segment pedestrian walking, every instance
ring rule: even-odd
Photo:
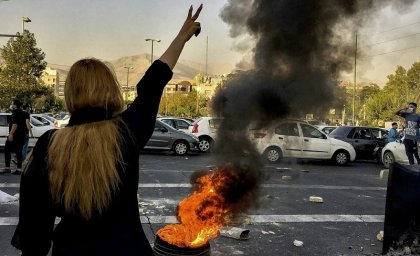
[[[13,245],[22,250],[23,255],[47,255],[53,239],[52,256],[65,255],[120,255],[154,255],[140,223],[137,197],[139,173],[139,152],[146,144],[153,132],[160,100],[165,86],[172,76],[172,71],[187,41],[200,30],[200,23],[196,22],[202,7],[201,5],[193,16],[191,5],[186,20],[177,35],[163,55],[151,65],[137,85],[137,96],[132,104],[125,110],[123,98],[115,74],[102,62],[93,58],[78,60],[70,69],[65,84],[65,103],[71,115],[68,127],[47,132],[39,138],[31,154],[28,165],[21,176],[19,222],[12,240]],[[54,229],[54,222],[57,215],[62,219]]]
[[[410,166],[414,164],[414,157],[419,165],[420,163],[420,159],[418,151],[418,144],[417,142],[419,138],[420,116],[416,112],[417,104],[413,102],[408,104],[408,107],[398,110],[395,114],[400,116],[404,118],[405,120],[404,138],[403,141],[405,148],[406,154],[408,158]]]
[[[22,151],[22,158],[25,159],[27,155],[28,151],[29,138],[31,137],[32,139],[33,135],[32,130],[30,122],[30,109],[28,104],[24,104],[22,109],[23,111],[23,116],[25,120],[26,130],[24,145]]]
[[[6,140],[4,152],[5,156],[5,168],[0,172],[3,173],[21,174],[22,170],[22,163],[23,159],[22,154],[22,150],[24,145],[26,130],[27,130],[23,112],[21,108],[22,104],[18,99],[14,99],[12,103],[12,116],[11,121],[9,124],[9,133]],[[12,152],[15,152],[17,160],[17,166],[13,171],[10,167]]]

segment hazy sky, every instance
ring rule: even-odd
[[[0,0],[0,34],[14,34],[22,29],[21,16],[28,16],[33,22],[25,24],[25,28],[34,33],[39,47],[46,53],[46,60],[50,63],[68,65],[83,57],[94,57],[106,60],[114,60],[121,57],[151,52],[151,42],[145,42],[145,38],[157,38],[163,41],[154,45],[154,53],[159,57],[177,33],[186,16],[188,8],[192,3],[196,8],[201,2],[205,5],[199,20],[202,24],[202,34],[197,38],[193,38],[180,58],[205,64],[206,37],[209,37],[209,64],[216,63],[224,67],[225,72],[229,72],[242,58],[246,53],[237,52],[233,48],[235,41],[229,37],[229,28],[219,17],[220,11],[228,0],[209,0],[205,1],[187,0],[37,0]],[[410,10],[402,14],[389,8],[373,16],[378,18],[375,22],[369,22],[368,27],[360,28],[359,43],[359,50],[365,50],[365,55],[372,56],[361,58],[358,62],[358,80],[384,83],[387,75],[395,71],[396,65],[401,65],[408,69],[414,61],[420,61],[420,4],[416,3]],[[0,47],[7,42],[7,38],[0,38]],[[348,75],[347,79],[352,79],[352,75]],[[401,51],[397,51],[406,48],[413,48]]]

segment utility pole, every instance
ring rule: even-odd
[[[160,42],[162,41],[158,39],[154,39],[148,38],[144,40],[147,41],[151,41],[151,63],[153,63],[153,50],[154,42]]]
[[[356,87],[357,87],[356,80],[356,76],[357,66],[356,68],[357,62],[357,35],[356,33],[355,47],[354,64],[354,90],[353,94],[352,111],[352,124],[355,125],[355,105]]]
[[[208,73],[208,35],[206,38],[206,59],[205,74],[207,77]]]

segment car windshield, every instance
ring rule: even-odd
[[[50,121],[50,122],[54,122],[56,119],[48,115],[42,115],[42,117]]]
[[[336,136],[344,136],[346,135],[348,131],[348,127],[338,127],[336,128],[332,131],[331,132],[329,135]]]
[[[44,126],[46,125],[33,117],[31,117],[30,121],[33,126],[40,127],[40,126]]]

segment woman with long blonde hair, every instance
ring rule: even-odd
[[[172,71],[187,41],[200,30],[200,24],[196,22],[202,7],[201,5],[193,16],[191,6],[187,18],[180,31],[163,55],[151,65],[137,86],[138,98],[125,110],[120,88],[114,74],[109,67],[99,60],[91,58],[79,60],[70,69],[65,86],[65,101],[71,116],[69,124],[66,128],[47,132],[38,140],[28,164],[21,177],[19,222],[12,241],[13,245],[22,250],[23,255],[47,255],[53,242],[52,255],[154,255],[141,226],[137,198],[139,171],[139,151],[145,146],[153,131],[160,100],[165,85],[172,78]],[[56,217],[62,218],[54,230],[54,224]]]

